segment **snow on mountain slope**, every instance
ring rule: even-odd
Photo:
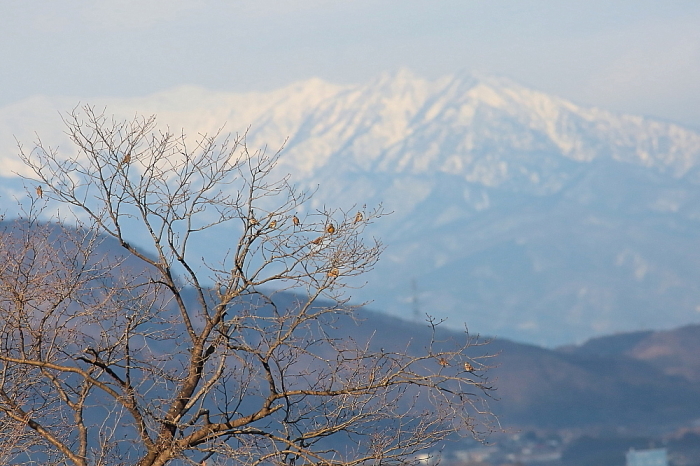
[[[315,190],[317,205],[383,204],[394,213],[372,231],[389,245],[385,257],[357,299],[373,299],[376,307],[410,317],[416,310],[450,318],[454,325],[466,320],[474,330],[550,345],[567,343],[594,335],[648,326],[660,328],[698,320],[700,263],[695,240],[700,234],[700,134],[675,124],[585,107],[517,85],[506,79],[462,73],[428,82],[404,70],[363,84],[339,86],[314,79],[266,93],[235,94],[211,92],[197,87],[183,87],[136,99],[99,99],[89,102],[121,117],[157,113],[160,122],[192,134],[212,132],[226,124],[225,131],[247,132],[248,146],[273,151],[285,145],[280,171],[293,173],[296,183]],[[68,151],[57,110],[66,112],[78,104],[78,99],[37,97],[0,109],[0,169],[5,191],[16,185],[12,172],[23,171],[16,158],[14,135],[27,146],[37,132],[44,141]]]
[[[697,164],[700,153],[700,135],[676,125],[628,115],[616,115],[599,109],[581,108],[567,101],[525,88],[503,78],[485,77],[477,78],[468,74],[446,77],[430,83],[403,70],[393,75],[385,74],[368,83],[354,86],[337,86],[314,79],[266,93],[235,94],[214,92],[192,86],[185,86],[141,98],[123,99],[96,99],[88,103],[106,108],[108,112],[127,117],[137,113],[158,115],[161,122],[175,128],[185,128],[188,133],[211,132],[225,124],[228,131],[242,132],[249,128],[249,143],[255,147],[279,148],[287,138],[285,162],[302,175],[311,176],[333,159],[341,159],[348,168],[364,171],[419,174],[440,171],[463,175],[467,180],[493,187],[523,177],[533,186],[543,181],[523,168],[528,161],[509,158],[512,150],[531,153],[551,152],[574,161],[589,161],[602,156],[668,171],[679,177]],[[79,99],[36,97],[0,109],[0,140],[3,146],[2,160],[13,159],[14,135],[23,141],[37,132],[42,135],[62,131],[57,112],[66,112],[80,103]],[[10,174],[3,165],[2,176]]]

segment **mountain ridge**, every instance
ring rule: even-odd
[[[295,83],[277,91],[245,94],[215,93],[188,86],[136,99],[96,99],[95,106],[107,105],[107,112],[130,118],[135,113],[157,113],[161,122],[190,135],[214,131],[227,121],[227,127],[245,134],[250,148],[284,149],[279,168],[281,175],[290,172],[298,187],[316,192],[311,208],[334,204],[349,209],[381,203],[393,214],[368,230],[388,245],[385,257],[355,297],[395,315],[411,315],[413,304],[458,326],[464,321],[481,332],[552,346],[582,341],[591,336],[643,328],[661,329],[700,321],[700,260],[694,240],[700,232],[700,134],[676,124],[585,107],[520,86],[506,79],[463,73],[429,81],[403,70],[357,85],[335,85],[316,80]],[[0,154],[3,197],[21,194],[20,183],[11,173],[24,170],[16,159],[12,129],[18,129],[17,139],[28,145],[34,131],[61,151],[69,149],[52,106],[67,110],[76,104],[70,99],[41,98],[0,109]],[[202,247],[219,247],[215,239]]]
[[[700,158],[700,134],[677,124],[629,114],[617,114],[594,107],[583,107],[566,100],[523,87],[505,78],[463,73],[428,81],[404,69],[392,74],[386,72],[368,83],[353,85],[335,85],[316,78],[294,83],[274,91],[241,94],[209,91],[198,86],[181,86],[147,96],[127,99],[95,98],[96,107],[107,106],[109,113],[130,117],[135,110],[144,114],[156,113],[173,128],[183,127],[195,133],[204,131],[210,132],[227,122],[235,132],[249,128],[248,137],[254,147],[276,147],[289,138],[287,150],[295,154],[288,156],[298,163],[295,140],[305,141],[303,128],[316,127],[315,137],[327,136],[332,123],[345,128],[346,133],[335,130],[341,141],[358,139],[351,134],[364,135],[364,130],[386,139],[379,147],[389,146],[390,156],[399,157],[391,145],[403,140],[402,153],[416,141],[410,139],[428,123],[439,123],[439,129],[472,128],[479,112],[499,111],[547,137],[560,153],[575,161],[589,161],[601,155],[575,135],[575,129],[602,134],[601,141],[606,142],[605,134],[627,130],[616,138],[615,145],[627,149],[615,155],[621,160],[645,164],[656,162],[674,167],[676,176],[683,176]],[[3,113],[31,112],[56,115],[42,110],[52,106],[54,111],[70,111],[80,100],[67,97],[52,98],[37,96],[0,109],[0,120],[4,129],[11,118]],[[511,136],[511,142],[541,151],[547,141],[536,141],[526,134],[520,139]],[[365,151],[353,146],[353,156],[373,159],[377,151]],[[465,150],[473,149],[474,134],[467,134]],[[437,140],[438,129],[428,128],[432,133],[423,140]],[[452,168],[458,161],[448,158],[443,167]],[[629,133],[635,129],[639,140],[635,146]],[[391,160],[371,168],[389,168]],[[662,146],[674,141],[670,154]],[[408,163],[404,155],[397,167],[402,168]],[[502,143],[506,132],[496,134]],[[344,154],[337,145],[332,152]],[[590,127],[579,127],[585,122],[591,122]],[[414,162],[415,169],[426,161]],[[314,120],[324,120],[324,127]],[[488,186],[493,180],[483,179]],[[318,158],[317,151],[309,151]]]

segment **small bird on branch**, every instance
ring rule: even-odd
[[[468,362],[465,362],[464,365],[464,369],[468,372],[474,372],[475,368]]]
[[[363,216],[362,212],[360,212],[358,211],[355,218],[354,222],[357,223],[362,221],[364,217]]]
[[[328,224],[326,228],[326,232],[329,234],[333,234],[336,230],[336,229],[332,223],[330,224]]]
[[[41,186],[37,186],[36,189],[36,194],[37,194],[39,198],[43,198],[43,190]]]
[[[334,278],[338,277],[339,273],[339,269],[334,267],[334,268],[331,269],[327,274],[329,277]]]
[[[441,366],[445,367],[449,366],[449,362],[444,358],[439,358],[438,362]]]
[[[298,217],[296,215],[292,217],[292,221],[294,226],[298,226],[300,225],[300,221]]]

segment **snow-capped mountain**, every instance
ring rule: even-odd
[[[668,327],[700,320],[700,185],[700,134],[679,125],[637,116],[614,114],[601,109],[587,108],[518,85],[506,79],[462,74],[427,82],[404,70],[363,84],[339,86],[314,79],[268,93],[226,94],[186,86],[139,99],[100,99],[90,102],[122,117],[156,113],[161,123],[193,133],[212,132],[226,124],[226,130],[246,132],[249,147],[275,150],[285,144],[281,170],[292,173],[298,185],[318,189],[315,203],[346,206],[383,203],[393,213],[372,231],[388,245],[385,257],[356,298],[375,300],[372,306],[409,317],[425,313],[450,318],[451,324],[467,323],[474,331],[552,345],[615,331]],[[0,109],[0,175],[7,177],[4,190],[17,189],[12,172],[21,171],[12,134],[28,146],[37,132],[44,141],[68,148],[57,111],[69,111],[79,99],[38,97]]]

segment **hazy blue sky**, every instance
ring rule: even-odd
[[[0,106],[37,94],[73,96],[83,99],[98,96],[137,96],[187,83],[212,89],[237,91],[266,90],[314,76],[341,83],[361,82],[384,71],[405,67],[429,78],[466,70],[504,75],[526,85],[565,97],[581,104],[596,105],[614,110],[652,115],[700,127],[700,0],[482,0],[355,0],[349,1],[301,0],[292,1],[270,0],[215,1],[205,0],[154,0],[64,1],[34,0],[30,2],[1,2],[0,12]]]

